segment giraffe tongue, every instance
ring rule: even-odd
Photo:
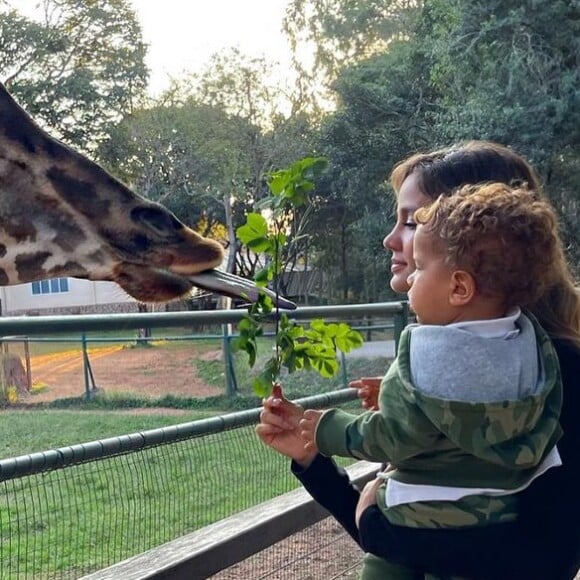
[[[278,307],[292,310],[296,308],[295,304],[281,296],[277,296],[274,292],[266,288],[260,289],[251,281],[235,275],[215,270],[208,270],[187,277],[194,285],[203,289],[207,290],[235,298],[241,298],[252,302],[256,300],[261,290],[267,294],[274,302]]]

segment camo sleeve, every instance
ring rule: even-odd
[[[442,436],[415,402],[413,394],[402,387],[397,380],[397,362],[395,361],[386,376],[381,387],[379,406],[380,410],[367,412],[356,416],[337,409],[330,410],[321,417],[316,433],[316,444],[323,455],[336,455],[381,462],[391,461],[395,464],[433,448]]]

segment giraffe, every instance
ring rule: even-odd
[[[98,281],[114,281],[126,292],[140,302],[164,302],[186,295],[195,286],[228,296],[255,300],[259,291],[250,281],[214,269],[223,261],[224,251],[218,242],[203,237],[186,226],[164,207],[135,193],[96,163],[48,134],[18,105],[0,82],[0,285],[11,285],[61,277],[81,278]],[[294,304],[278,296],[278,307],[293,308]],[[277,296],[267,291],[275,301]]]

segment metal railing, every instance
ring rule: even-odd
[[[160,340],[159,336],[128,336],[128,331],[138,329],[165,329],[175,326],[194,328],[209,324],[218,329],[218,332],[191,332],[177,336],[162,336],[163,342],[198,342],[211,340],[223,353],[225,379],[224,383],[226,395],[236,395],[238,381],[232,348],[232,341],[237,335],[235,324],[243,315],[242,310],[232,311],[207,311],[171,313],[157,313],[114,315],[26,317],[0,319],[0,337],[5,353],[11,349],[23,359],[28,392],[32,390],[34,379],[37,375],[36,358],[32,357],[33,346],[43,343],[65,344],[78,351],[78,362],[82,370],[82,380],[85,396],[88,400],[98,387],[89,351],[90,347],[101,347],[107,344],[137,344],[142,345]],[[406,302],[363,305],[300,308],[290,314],[298,321],[315,318],[338,319],[349,317],[354,320],[353,327],[369,335],[373,332],[391,330],[396,341],[407,321],[408,311]],[[125,332],[126,336],[105,337],[88,336],[87,332],[103,332],[113,330]],[[342,386],[346,387],[346,361],[341,355]],[[374,317],[389,317],[389,322],[380,324],[371,322]],[[272,332],[264,332],[263,339],[274,336]],[[46,373],[44,369],[40,374],[40,383]],[[60,336],[49,336],[58,332]],[[71,336],[76,331],[78,336]]]
[[[260,409],[252,410],[44,451],[0,461],[0,578],[76,578],[138,554],[291,490],[296,486],[285,460],[259,443],[253,432]],[[167,327],[209,321],[220,324],[240,320],[240,311],[202,312],[0,319],[0,335],[29,335],[52,332]],[[407,316],[403,303],[387,303],[378,305],[302,308],[291,314],[298,320],[369,315]],[[317,408],[348,403],[356,395],[350,388],[334,393],[309,397],[301,401],[304,406]]]

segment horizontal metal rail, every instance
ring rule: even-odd
[[[212,434],[257,423],[261,408],[252,409],[185,423],[118,436],[36,453],[0,460],[0,481],[4,481],[64,467],[135,451],[148,447],[175,442],[181,440]],[[294,400],[306,408],[321,408],[356,399],[356,390],[347,388],[341,390]]]
[[[247,311],[239,309],[208,311],[118,314],[59,316],[22,317],[0,318],[0,336],[44,334],[52,332],[61,333],[69,331],[82,331],[80,332],[148,328],[158,328],[189,325],[194,323],[215,324],[237,323]],[[306,320],[316,318],[353,317],[389,315],[391,316],[405,312],[406,304],[402,302],[387,302],[383,303],[306,307],[300,307],[293,311],[279,310],[280,314],[284,313],[294,320]],[[274,312],[271,320],[275,319]]]

